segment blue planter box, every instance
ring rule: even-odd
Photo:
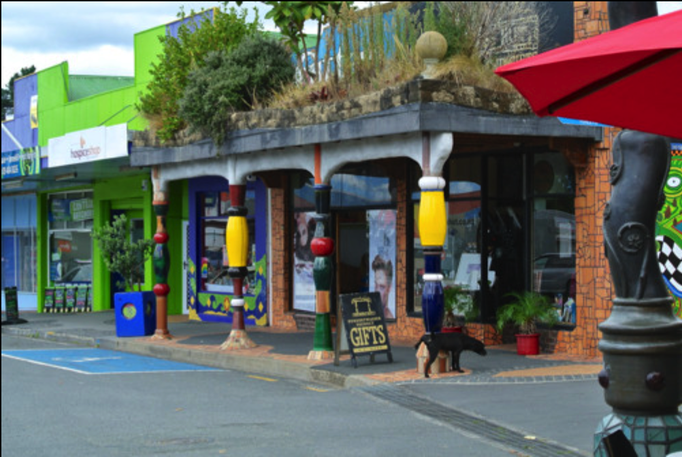
[[[115,311],[116,333],[117,337],[125,337],[144,336],[153,334],[155,330],[156,320],[156,295],[152,292],[125,292],[115,294],[114,298],[115,304]]]

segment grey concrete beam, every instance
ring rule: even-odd
[[[478,109],[442,103],[412,103],[365,115],[346,121],[287,128],[242,130],[230,132],[221,148],[216,148],[211,140],[205,140],[185,146],[161,148],[134,148],[131,157],[131,166],[142,167],[250,153],[262,153],[288,148],[333,143],[426,131],[464,133],[487,135],[510,135],[548,137],[579,138],[600,141],[602,137],[602,128],[564,125],[554,118],[541,118],[531,115],[506,115]]]

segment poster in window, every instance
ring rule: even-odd
[[[294,226],[294,280],[293,284],[294,294],[294,309],[304,311],[315,312],[315,288],[313,276],[313,271],[314,257],[310,245],[315,232],[316,222],[314,218],[314,212],[298,212],[294,214],[295,223]]]
[[[396,312],[395,307],[395,271],[396,259],[395,244],[396,236],[395,232],[396,226],[396,210],[373,210],[367,212],[369,236],[370,292],[379,292],[385,319],[395,319]]]

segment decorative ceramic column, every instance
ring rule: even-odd
[[[444,296],[442,283],[443,277],[441,273],[441,257],[447,229],[447,221],[444,195],[445,181],[442,177],[429,176],[420,178],[419,183],[421,195],[418,223],[425,264],[424,275],[424,286],[422,296],[422,311],[426,333],[435,333],[440,332],[444,315]]]
[[[316,183],[315,188],[316,227],[313,240],[311,242],[311,250],[315,257],[313,272],[316,292],[316,314],[313,350],[308,355],[309,360],[333,359],[334,355],[332,340],[330,312],[330,295],[333,276],[333,263],[331,257],[334,251],[334,241],[330,236],[330,212],[331,186]]]
[[[167,244],[169,239],[166,228],[166,217],[168,212],[167,189],[165,183],[160,178],[160,172],[157,166],[153,168],[152,175],[152,180],[154,187],[153,207],[157,218],[157,225],[154,240],[156,244],[152,259],[156,284],[153,286],[153,291],[156,296],[156,311],[157,321],[155,333],[152,337],[154,339],[171,339],[172,337],[167,328],[167,298],[170,291],[170,287],[167,283],[168,274],[170,266],[170,256]]]
[[[613,144],[610,176],[612,196],[604,211],[604,239],[606,255],[610,265],[616,297],[613,301],[612,314],[598,326],[603,335],[598,347],[603,354],[604,368],[599,375],[599,381],[604,390],[605,400],[614,410],[599,424],[594,440],[594,456],[625,455],[612,452],[613,442],[619,439],[622,445],[633,447],[638,456],[667,455],[677,451],[682,452],[682,415],[678,412],[682,400],[682,321],[672,312],[672,301],[657,262],[655,238],[655,226],[657,214],[665,200],[663,192],[670,164],[670,145],[664,137],[633,131],[622,131]]]
[[[240,184],[238,185],[230,185],[230,196],[231,206],[228,211],[228,219],[226,233],[226,245],[229,264],[228,273],[232,279],[234,291],[231,306],[233,313],[232,331],[226,341],[221,345],[221,349],[245,349],[257,346],[246,333],[244,319],[243,282],[248,273],[247,268],[249,245],[249,235],[246,217],[248,210],[245,206],[246,185]]]

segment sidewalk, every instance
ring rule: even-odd
[[[385,383],[428,383],[487,384],[552,382],[594,379],[601,368],[601,360],[585,360],[549,355],[518,357],[514,345],[488,347],[488,356],[483,357],[471,352],[463,352],[460,363],[465,372],[433,375],[428,379],[417,373],[414,342],[391,340],[393,363],[389,363],[385,355],[377,355],[373,364],[368,357],[358,357],[358,368],[353,367],[348,355],[342,356],[339,366],[334,366],[333,361],[308,361],[307,356],[313,345],[313,332],[281,332],[267,328],[248,327],[247,332],[258,347],[252,349],[225,351],[219,348],[230,333],[231,325],[222,323],[189,321],[186,316],[169,316],[168,328],[174,338],[169,341],[159,341],[146,337],[117,338],[115,332],[115,318],[113,311],[67,314],[41,314],[25,312],[19,316],[29,322],[23,324],[2,326],[2,333],[53,340],[122,351],[166,359],[271,376],[323,383],[343,388],[374,385]]]

